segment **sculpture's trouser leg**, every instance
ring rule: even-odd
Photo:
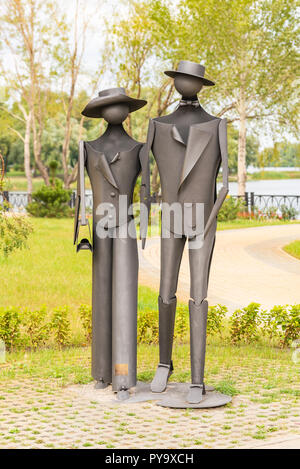
[[[208,304],[205,299],[200,305],[196,305],[191,299],[189,302],[190,326],[190,339],[191,361],[191,380],[192,384],[203,384],[204,380],[205,353],[206,351],[206,334],[207,318]]]
[[[108,238],[100,239],[94,231],[93,238],[93,270],[92,303],[92,375],[95,380],[110,383],[112,382],[112,305],[111,301],[112,283],[112,239]]]
[[[204,380],[205,355],[206,347],[206,336],[208,303],[205,299],[207,296],[208,280],[215,239],[216,221],[212,226],[205,239],[203,245],[200,249],[189,249],[189,255],[191,282],[191,291],[190,293],[191,299],[189,303],[190,321],[190,336],[191,358],[191,370],[192,384],[198,384],[202,385]]]
[[[118,391],[122,389],[128,389],[136,385],[137,351],[137,294],[138,272],[138,262],[137,243],[136,239],[129,236],[125,238],[119,238],[119,229],[117,229],[117,236],[113,241],[113,262],[112,285],[112,386],[114,391]]]
[[[176,310],[176,305],[177,301],[176,297],[174,298],[167,304],[163,302],[160,295],[158,299],[159,309],[159,347],[160,363],[169,365],[171,364],[172,352],[174,329]]]
[[[177,238],[170,232],[170,238],[161,238],[161,268],[160,285],[159,308],[159,335],[160,357],[160,363],[170,365],[171,362],[173,339],[176,308],[176,295],[178,280],[179,270],[186,238],[185,237]]]

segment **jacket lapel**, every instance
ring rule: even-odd
[[[118,184],[117,184],[110,168],[110,166],[106,159],[105,154],[96,150],[90,145],[88,144],[89,148],[96,154],[96,162],[95,167],[102,172],[103,175],[109,183],[117,189],[119,189]],[[117,156],[119,157],[119,153],[114,157],[114,162],[118,159]]]
[[[186,151],[185,156],[179,188],[180,188],[183,183],[202,155],[210,140],[212,136],[211,131],[202,130],[196,125],[190,127],[190,132]]]
[[[172,137],[177,141],[185,146],[186,146],[186,144],[182,137],[181,136],[176,126],[174,124],[172,127]]]
[[[109,183],[116,188],[119,189],[119,188],[116,182],[106,158],[104,154],[99,152],[98,158],[97,159],[96,168],[100,170]]]

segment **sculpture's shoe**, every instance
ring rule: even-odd
[[[126,389],[122,389],[117,392],[117,399],[121,401],[123,401],[129,399],[130,395],[129,391]]]
[[[154,378],[151,384],[151,391],[156,393],[160,393],[165,391],[169,377],[171,376],[173,369],[173,367],[172,360],[170,365],[164,364],[159,364]]]
[[[187,398],[187,401],[192,404],[197,404],[201,402],[205,393],[205,390],[204,385],[202,385],[192,384],[190,387]]]
[[[95,389],[104,389],[109,386],[109,383],[104,382],[103,380],[100,380],[96,382],[95,385]]]

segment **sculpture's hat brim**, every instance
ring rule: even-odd
[[[176,75],[185,75],[194,76],[201,79],[202,80],[204,85],[207,86],[214,86],[215,84],[214,82],[206,78],[205,78],[201,75],[193,73],[184,72],[175,70],[170,70],[172,71],[166,71],[164,72],[166,75],[171,77],[175,79]]]
[[[87,117],[101,118],[103,109],[106,106],[113,104],[125,103],[128,105],[130,113],[135,111],[141,108],[147,104],[146,100],[137,99],[126,95],[124,90],[120,88],[116,88],[118,89],[105,90],[99,93],[99,96],[93,99],[86,105],[81,114]]]

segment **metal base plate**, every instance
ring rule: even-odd
[[[168,397],[179,394],[183,396],[188,394],[189,384],[185,383],[176,383],[172,382],[168,383],[167,388],[164,392],[158,393],[152,392],[150,387],[150,383],[138,382],[135,388],[131,390],[132,392],[131,397],[124,403],[129,403],[142,402],[154,400],[160,402],[166,397]],[[206,386],[207,392],[211,392],[215,389],[211,386]]]
[[[185,390],[181,389],[175,389],[170,392],[162,399],[157,402],[157,405],[164,407],[183,409],[188,408],[198,409],[203,408],[210,408],[222,406],[228,404],[232,399],[231,397],[223,394],[216,391],[207,391],[200,403],[194,404],[187,402],[187,397],[189,385],[187,385]]]
[[[197,404],[189,404],[186,399],[188,394],[190,384],[186,383],[169,383],[166,390],[162,393],[152,393],[150,387],[150,383],[138,382],[132,393],[130,398],[123,402],[127,404],[155,400],[157,405],[164,407],[177,408],[207,408],[223,406],[232,401],[231,397],[215,391],[212,386],[206,386],[206,393],[203,397],[203,400]]]
[[[216,392],[212,386],[206,386],[206,393],[203,397],[203,400],[198,404],[191,404],[186,401],[190,384],[188,383],[176,383],[172,382],[168,383],[167,389],[162,393],[152,393],[150,387],[150,383],[138,382],[137,385],[129,390],[130,396],[128,399],[122,401],[117,399],[117,393],[112,392],[111,385],[104,389],[95,389],[94,384],[90,383],[85,385],[78,385],[72,386],[69,388],[81,396],[86,396],[88,399],[97,401],[103,404],[128,405],[141,402],[153,401],[158,405],[163,407],[178,408],[205,408],[216,407],[228,404],[231,400],[232,397]]]

